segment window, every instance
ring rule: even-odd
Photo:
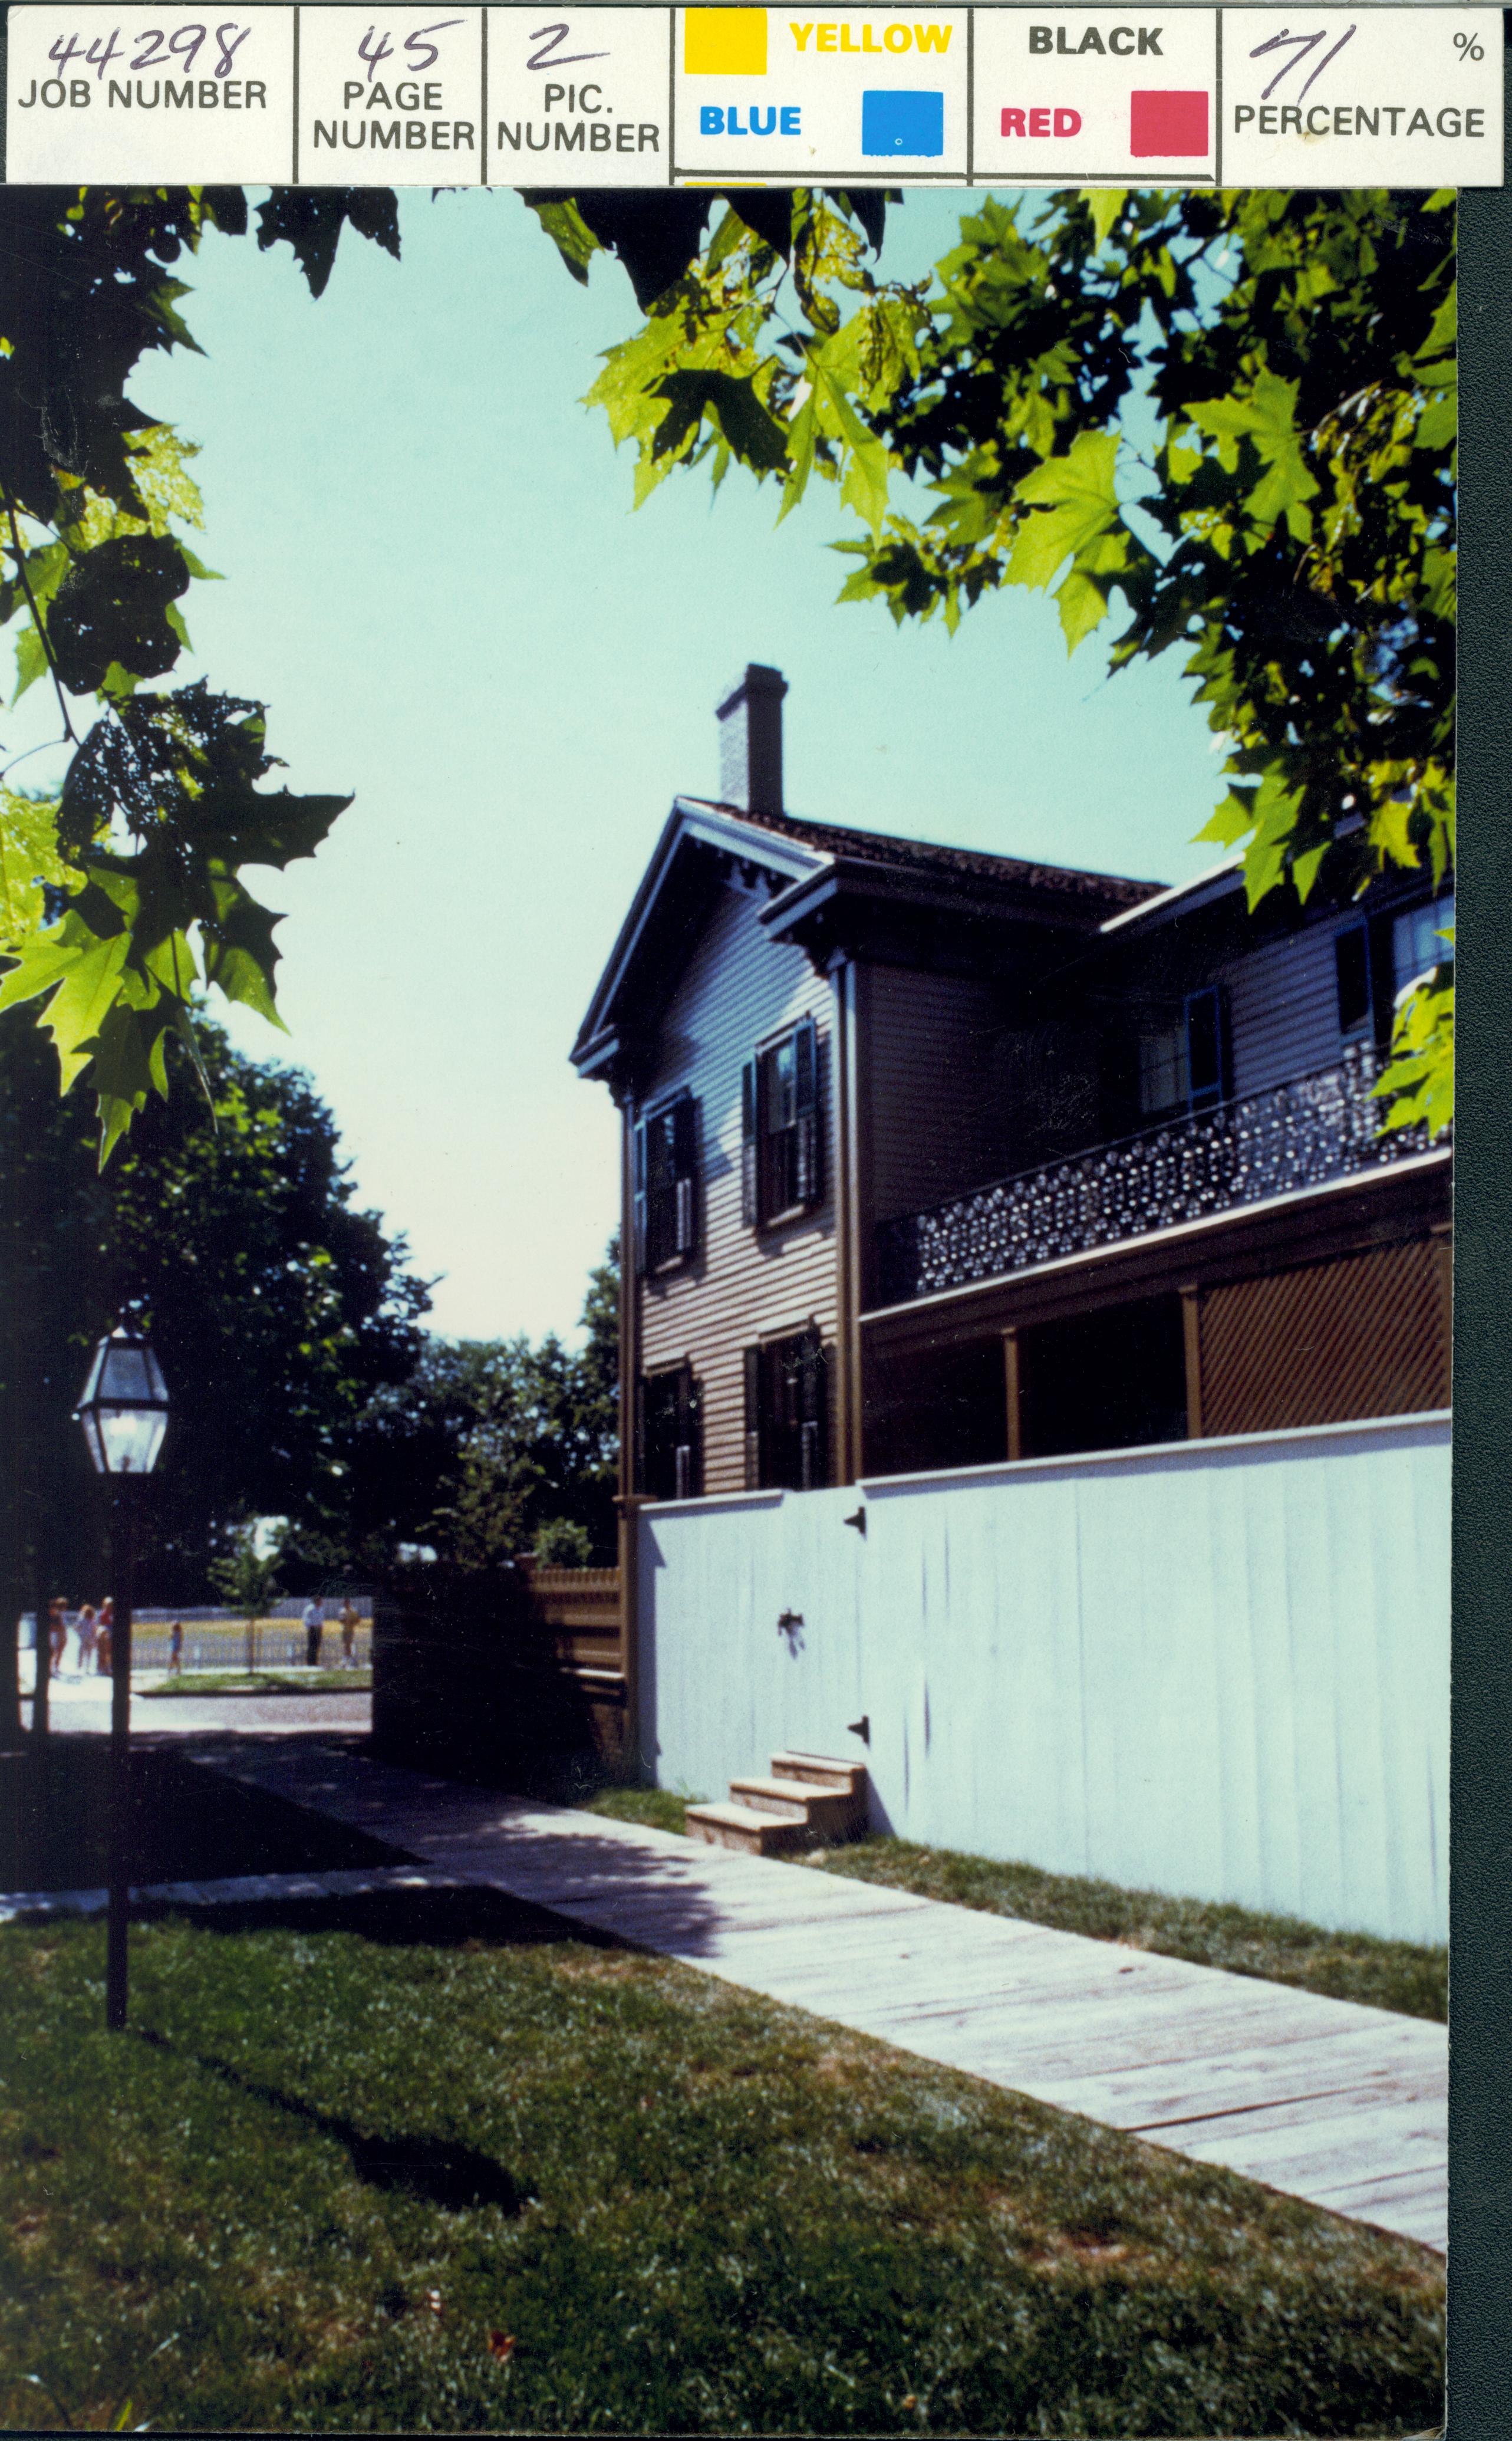
[[[1141,1113],[1152,1117],[1213,1107],[1223,1099],[1226,1087],[1227,1051],[1226,1018],[1221,990],[1213,986],[1187,996],[1179,1021],[1143,1033],[1139,1037]]]
[[[1189,1107],[1195,1112],[1214,1107],[1224,1099],[1226,1060],[1225,1014],[1221,994],[1215,986],[1188,995],[1185,1005]]]
[[[653,1273],[696,1253],[698,1237],[697,1159],[697,1103],[686,1094],[639,1124],[636,1130],[635,1227],[638,1270]]]
[[[746,1475],[747,1488],[806,1490],[822,1486],[829,1481],[828,1353],[815,1326],[799,1333],[747,1349],[745,1359]]]
[[[1186,1105],[1189,1086],[1185,1027],[1172,1027],[1143,1034],[1140,1039],[1140,1106],[1142,1113],[1154,1116]]]
[[[1372,1032],[1373,1007],[1370,968],[1369,937],[1365,924],[1360,922],[1339,933],[1335,940],[1337,1004],[1341,1038],[1346,1042],[1360,1040]]]
[[[743,1216],[747,1225],[756,1225],[819,1203],[822,1195],[817,1028],[812,1020],[806,1020],[747,1063],[743,1077]]]
[[[641,1489],[653,1500],[695,1498],[701,1492],[701,1394],[691,1367],[685,1365],[675,1370],[646,1377],[641,1385],[641,1446],[639,1472]]]
[[[1455,897],[1452,893],[1395,918],[1393,927],[1394,989],[1398,992],[1438,965],[1452,960],[1454,944],[1441,935],[1453,931],[1455,920]]]

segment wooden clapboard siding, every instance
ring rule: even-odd
[[[699,1100],[702,1227],[699,1254],[692,1263],[641,1283],[639,1364],[642,1374],[689,1362],[703,1389],[703,1489],[710,1493],[739,1490],[745,1482],[743,1350],[762,1338],[817,1322],[826,1344],[834,1344],[837,1329],[833,1137],[835,1098],[831,986],[797,947],[773,942],[758,922],[766,889],[735,881],[725,888],[683,972],[658,1031],[657,1064],[645,1083],[640,1108],[685,1087]],[[753,1230],[741,1220],[741,1071],[756,1045],[806,1015],[817,1019],[825,1150],[825,1199],[819,1209],[783,1228]],[[837,1401],[831,1397],[832,1437]]]
[[[1448,1240],[1437,1239],[1389,1246],[1214,1288],[1200,1302],[1200,1354],[1203,1429],[1210,1436],[1255,1433],[1445,1408],[1451,1395]]]
[[[1228,994],[1233,1091],[1237,1094],[1257,1094],[1336,1062],[1341,1050],[1338,1015],[1334,940],[1349,917],[1313,926],[1272,943],[1221,970],[1218,978]]]
[[[876,1222],[923,1209],[983,1184],[1010,1166],[1010,1129],[990,1090],[984,1091],[1001,1022],[991,987],[978,981],[879,965],[868,969],[861,1122],[867,1133],[871,1210],[865,1217],[868,1236]]]

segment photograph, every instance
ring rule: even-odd
[[[0,184],[0,2424],[24,2431],[1426,2436],[1445,2421],[1458,207],[1454,187],[1225,185],[1181,168],[1192,94],[1138,94],[1155,158],[1063,185],[887,183],[886,143],[928,152],[925,26],[880,52],[852,184],[736,183],[764,115],[749,9],[686,10],[676,41],[711,154],[684,184],[616,186],[491,150],[483,175],[578,184],[421,186]],[[353,95],[392,81],[378,9]]]

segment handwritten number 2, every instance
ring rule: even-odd
[[[528,36],[532,43],[542,43],[544,47],[529,56],[527,66],[532,70],[549,68],[553,71],[567,65],[610,55],[607,51],[556,56],[561,43],[569,37],[570,27],[566,21],[544,26]]]

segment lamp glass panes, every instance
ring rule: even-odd
[[[111,1475],[146,1474],[153,1469],[161,1449],[169,1413],[167,1386],[156,1356],[145,1339],[120,1326],[99,1344],[76,1416],[83,1430],[95,1470]]]

